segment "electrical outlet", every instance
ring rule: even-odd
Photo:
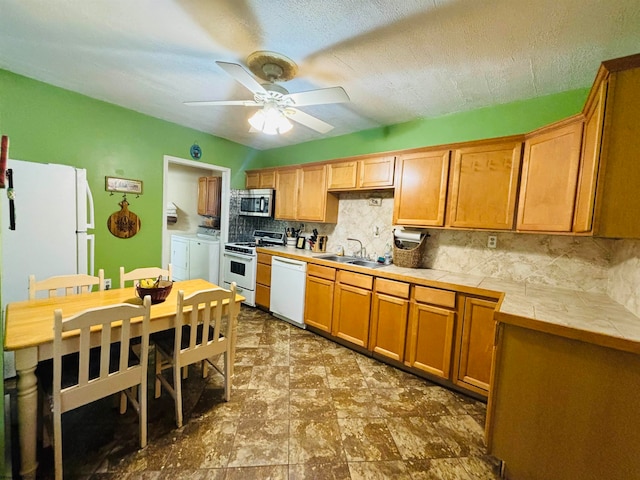
[[[111,279],[109,278],[106,278],[104,281],[106,291],[107,290],[111,289],[112,285]]]
[[[490,248],[496,248],[497,246],[497,236],[493,235],[489,235],[488,238],[487,247]]]
[[[368,203],[371,206],[381,206],[381,201],[383,200],[379,197],[371,197],[373,198],[369,198]]]

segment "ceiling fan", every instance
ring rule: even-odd
[[[256,51],[247,58],[247,65],[253,74],[269,83],[261,84],[246,70],[239,64],[217,61],[218,65],[236,80],[253,93],[253,100],[232,100],[183,102],[185,105],[198,106],[229,106],[262,107],[249,120],[252,130],[274,135],[284,133],[293,127],[289,119],[321,133],[326,133],[335,127],[298,109],[297,107],[335,103],[350,102],[349,96],[341,86],[296,93],[290,93],[276,82],[286,81],[294,78],[297,72],[297,65],[290,59],[282,55],[268,51]]]

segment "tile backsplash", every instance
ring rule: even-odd
[[[442,230],[430,228],[422,267],[523,282],[529,285],[542,285],[589,292],[606,294],[640,317],[640,240],[616,240],[574,236]],[[370,256],[382,256],[387,246],[392,244],[393,191],[373,191],[365,193],[340,193],[338,224],[304,223],[304,234],[309,236],[315,227],[320,234],[328,236],[327,251],[335,251],[342,245],[348,255],[359,248],[357,243],[346,238],[358,238]],[[300,228],[301,222],[287,222],[270,219],[238,216],[237,193],[233,191],[229,235],[232,241],[250,240],[254,229],[280,231],[288,227]],[[493,249],[486,247],[489,234],[497,236],[497,247]],[[370,204],[370,198],[379,199],[374,206]]]

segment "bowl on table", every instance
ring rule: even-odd
[[[138,296],[143,300],[146,295],[150,295],[152,304],[156,304],[165,301],[167,297],[171,291],[173,283],[172,281],[160,280],[156,286],[150,287],[142,287],[139,282],[136,285],[136,291]]]

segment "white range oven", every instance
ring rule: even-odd
[[[272,232],[255,230],[253,235],[255,240],[252,242],[232,242],[225,244],[222,262],[223,281],[225,288],[229,288],[232,282],[236,282],[238,293],[246,298],[244,303],[250,306],[255,306],[255,296],[257,265],[257,259],[256,246],[263,246],[276,245],[283,246],[285,241],[285,232]]]

